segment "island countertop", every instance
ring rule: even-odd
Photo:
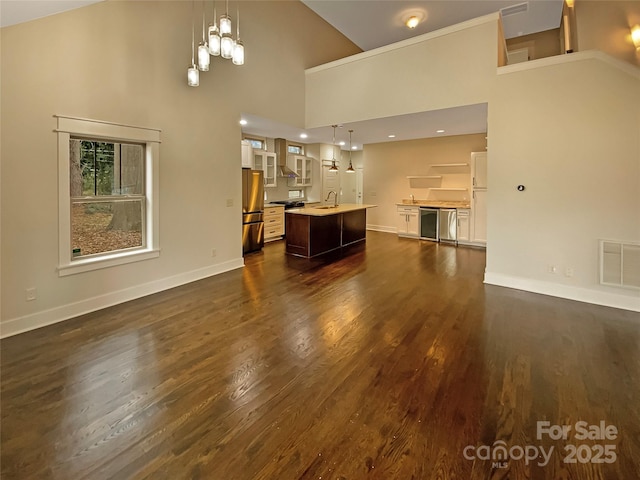
[[[285,213],[290,214],[312,216],[326,216],[338,214],[370,208],[376,207],[376,205],[366,204],[341,204],[336,207],[328,205],[309,207],[290,209],[285,211]]]

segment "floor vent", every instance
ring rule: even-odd
[[[516,14],[519,13],[524,13],[528,11],[528,2],[518,4],[514,5],[500,9],[500,11],[503,17]]]
[[[600,284],[607,285],[640,289],[640,243],[623,242],[602,240],[600,242]]]

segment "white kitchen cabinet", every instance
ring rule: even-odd
[[[419,238],[419,207],[407,206],[397,206],[397,233],[399,236]]]
[[[278,205],[273,206],[265,206],[264,215],[264,238],[265,242],[280,239],[284,234],[284,206]]]
[[[466,243],[470,242],[470,209],[457,209],[457,241],[460,243]]]
[[[277,157],[276,153],[262,150],[253,150],[254,166],[255,170],[263,170],[264,186],[267,187],[277,187],[277,177],[276,173],[277,163]]]
[[[287,160],[289,168],[291,168],[298,176],[291,179],[292,181],[290,186],[297,186],[304,187],[312,185],[313,158],[300,155],[289,155]]]
[[[477,189],[487,189],[487,152],[473,152],[471,155],[471,173],[472,177],[471,180],[472,188]]]
[[[250,143],[247,141],[241,141],[241,156],[242,168],[249,168],[253,169],[254,168],[252,148]]]
[[[487,239],[487,230],[486,226],[487,220],[487,190],[474,190],[472,198],[472,217],[471,242],[477,244],[486,245]]]

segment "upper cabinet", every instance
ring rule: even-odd
[[[276,173],[277,163],[277,157],[276,153],[262,150],[254,150],[253,153],[254,169],[263,171],[264,185],[266,187],[277,187],[277,177]]]
[[[475,152],[471,154],[471,162],[472,188],[477,189],[487,189],[487,152]]]
[[[242,168],[254,168],[253,159],[252,149],[251,145],[248,141],[244,140],[241,143],[241,150]]]
[[[288,155],[288,165],[299,177],[291,178],[292,182],[291,186],[299,186],[303,187],[312,185],[313,158],[300,155]]]

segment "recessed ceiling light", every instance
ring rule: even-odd
[[[391,134],[387,136],[389,137],[387,138],[395,138],[396,136],[397,135]]]
[[[340,141],[339,144],[340,146],[344,146],[345,144],[345,142],[344,141]]]
[[[440,129],[435,132],[437,133],[443,133],[446,131],[442,129]]]
[[[248,121],[247,123],[247,120],[243,119],[241,119],[239,123],[241,124],[239,125],[247,125]]]
[[[357,146],[353,145],[352,148],[352,150],[357,150]]]
[[[420,22],[420,19],[416,16],[412,16],[407,19],[406,23],[405,23],[408,28],[413,29],[417,27]]]
[[[302,133],[301,135],[300,133],[300,138],[304,139],[308,138],[308,135],[306,133]]]

